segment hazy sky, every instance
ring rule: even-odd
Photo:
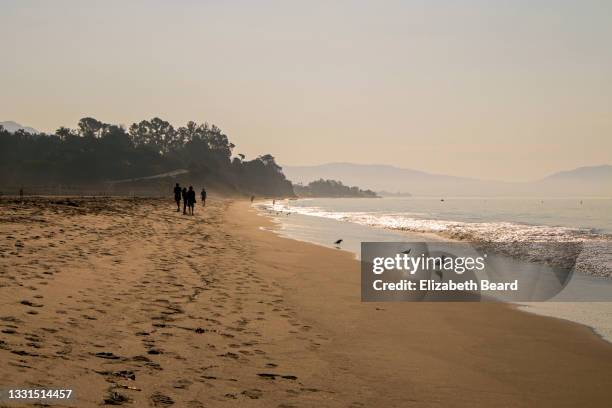
[[[271,152],[282,165],[315,164],[332,161],[388,164],[434,172],[493,179],[526,180],[576,166],[612,163],[612,0],[402,1],[48,1],[0,0],[0,120],[11,120],[49,132],[62,125],[74,127],[81,116],[93,116],[103,121],[128,125],[137,120],[159,116],[178,126],[189,120],[208,121],[219,125],[247,158]]]

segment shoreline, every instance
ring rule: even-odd
[[[612,397],[612,347],[583,326],[519,311],[502,304],[360,303],[358,263],[350,253],[285,238],[263,229],[273,227],[271,220],[256,213],[247,200],[211,199],[204,208],[196,206],[195,217],[178,214],[171,200],[149,199],[73,199],[69,205],[42,198],[19,204],[0,202],[0,255],[0,387],[75,389],[75,400],[54,406],[98,407],[102,404],[134,406],[226,407],[240,405],[255,407],[365,407],[376,406],[543,407],[606,406]]]
[[[465,241],[432,232],[415,232],[362,224],[358,222],[342,221],[330,217],[293,213],[291,218],[275,215],[276,211],[270,210],[268,201],[264,200],[255,206],[260,214],[271,218],[276,226],[272,231],[280,236],[329,248],[337,248],[330,244],[325,244],[333,238],[327,234],[328,230],[338,230],[338,234],[347,234],[349,239],[344,241],[342,250],[350,252],[359,260],[359,242],[351,242],[356,240],[375,241],[397,241],[412,240],[460,242]],[[597,301],[562,301],[536,302],[518,301],[512,304],[518,309],[524,312],[560,319],[569,322],[580,324],[590,329],[599,337],[612,344],[612,324],[606,318],[612,311],[612,304],[602,299]],[[612,282],[609,278],[582,274],[578,272],[575,278],[581,282],[603,279],[606,287],[612,288]],[[599,291],[605,291],[603,286]],[[583,287],[582,291],[590,289]],[[302,230],[307,230],[306,235]]]
[[[609,344],[612,345],[612,338],[610,334],[606,334],[596,327],[594,323],[589,324],[583,320],[579,320],[573,316],[562,316],[559,311],[549,311],[537,309],[538,306],[550,304],[546,302],[541,302],[535,305],[522,303],[510,304],[510,306],[521,312],[558,320],[572,324],[576,324],[584,327],[593,333],[596,337]],[[570,305],[572,302],[552,302],[556,308],[560,305]],[[578,304],[589,303],[593,303],[598,304],[598,302],[578,302]],[[607,303],[606,301],[601,303]]]
[[[341,273],[352,274],[350,285],[341,279],[343,288],[352,287],[351,293],[342,290],[338,295],[346,302],[338,313],[348,316],[351,308],[364,310],[364,315],[378,314],[375,319],[380,319],[385,314],[391,314],[391,322],[369,339],[374,345],[379,337],[392,337],[397,340],[390,349],[400,354],[413,347],[439,350],[452,349],[456,352],[446,356],[446,360],[456,362],[443,373],[430,366],[413,367],[423,357],[417,355],[405,362],[419,372],[433,370],[443,377],[449,372],[458,373],[468,385],[455,377],[442,381],[454,389],[495,389],[496,398],[487,402],[480,400],[453,401],[457,406],[494,406],[505,405],[499,399],[501,394],[507,395],[510,406],[605,406],[608,397],[599,394],[612,383],[604,378],[606,369],[597,374],[593,364],[600,363],[605,367],[612,367],[612,346],[587,326],[559,318],[544,316],[521,310],[515,305],[506,304],[408,303],[383,303],[361,304],[359,298],[359,283],[358,262],[352,258],[352,253],[280,236],[273,230],[276,224],[255,209],[250,207],[251,221],[258,231],[248,234],[270,242],[283,242],[287,245],[311,249],[319,263],[326,258],[344,258],[343,271],[334,273],[336,280]],[[470,369],[475,360],[482,364],[478,369],[489,373],[496,378],[501,375],[508,382],[504,385],[481,378]],[[314,306],[306,293],[299,296],[300,291],[295,291],[294,299],[303,311],[321,309],[320,305]],[[540,388],[549,397],[521,399],[514,391]],[[569,377],[574,383],[574,388],[589,387],[589,383],[601,383],[592,390],[572,395],[563,388]],[[415,344],[411,331],[396,327],[403,320],[413,328],[428,345]],[[369,342],[362,339],[360,348],[354,351],[353,356],[376,353]],[[301,270],[299,277],[305,273],[323,282],[337,281],[324,275],[324,271],[315,272],[309,267],[307,272]],[[587,365],[582,353],[597,347],[600,356]],[[395,368],[377,367],[378,370],[399,373],[406,369],[397,360]],[[440,322],[447,322],[441,327],[416,315],[419,311]],[[370,319],[364,317],[351,323],[356,326],[370,327]],[[320,298],[331,299],[332,288],[318,288],[328,296],[318,294]],[[462,322],[449,333],[446,323],[455,320]],[[450,334],[461,334],[461,345],[452,343]],[[328,318],[330,313],[318,313],[319,321]],[[323,325],[328,328],[335,328],[342,325],[337,322]],[[456,355],[457,350],[472,350],[468,355]],[[352,338],[363,336],[363,332],[346,335]],[[417,398],[418,406],[428,398],[421,394],[422,399]],[[351,349],[346,343],[340,341],[344,350]],[[439,402],[453,400],[449,394]],[[513,355],[512,359],[503,358],[504,353]],[[241,211],[241,219],[247,218],[246,212]],[[504,376],[504,372],[514,372],[513,376]],[[397,338],[400,333],[404,333],[403,341]],[[426,389],[433,384],[419,384]],[[579,384],[575,382],[577,377],[583,377]],[[565,361],[561,364],[554,362],[559,359]],[[551,398],[555,391],[559,397]],[[513,344],[511,352],[508,344]],[[295,283],[285,282],[289,286]]]

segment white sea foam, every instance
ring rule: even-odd
[[[522,224],[510,222],[466,222],[427,218],[427,213],[407,212],[396,212],[332,211],[316,206],[292,205],[292,201],[285,201],[272,205],[271,201],[260,204],[261,209],[279,213],[292,213],[332,219],[380,228],[419,233],[433,233],[451,239],[486,243],[497,247],[494,249],[503,250],[501,244],[542,242],[549,243],[581,243],[582,249],[576,261],[576,270],[587,275],[612,277],[612,237],[608,234],[601,234],[589,229],[584,229],[556,226]]]

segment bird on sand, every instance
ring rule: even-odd
[[[336,245],[340,245],[343,241],[343,239],[339,239],[335,241],[334,244]]]

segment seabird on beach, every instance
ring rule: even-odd
[[[333,243],[336,245],[340,245],[343,241],[343,239],[339,239]]]

